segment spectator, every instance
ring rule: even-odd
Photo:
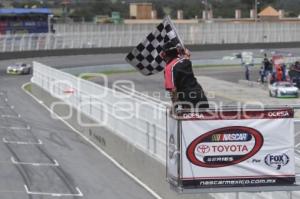
[[[278,68],[277,73],[277,81],[283,81],[283,72],[281,68]]]
[[[286,81],[287,80],[286,75],[286,71],[287,73],[286,69],[286,65],[284,64],[281,65],[282,77],[282,81]]]
[[[259,72],[260,76],[260,80],[263,85],[265,81],[265,70],[263,66],[262,65]]]
[[[246,80],[250,81],[248,80],[250,80],[250,71],[249,67],[251,67],[249,65],[245,65],[245,76]]]

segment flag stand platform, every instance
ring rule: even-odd
[[[300,173],[297,173],[296,166],[297,161],[295,152],[294,123],[294,110],[300,107],[278,106],[269,106],[264,108],[252,107],[248,108],[226,107],[222,107],[222,109],[215,109],[168,111],[167,124],[167,133],[166,140],[167,146],[166,155],[167,159],[166,170],[166,176],[171,188],[179,193],[187,194],[206,193],[237,192],[247,192],[300,191]]]

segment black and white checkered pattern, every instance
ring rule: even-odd
[[[166,64],[161,57],[160,53],[165,42],[172,40],[177,39],[176,41],[179,41],[176,32],[172,27],[170,23],[169,18],[165,18],[162,23],[159,24],[153,32],[148,35],[145,39],[126,56],[126,61],[133,66],[144,75],[148,76],[159,72],[164,70]]]

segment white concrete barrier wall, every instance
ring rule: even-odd
[[[300,32],[300,22],[262,22],[258,23],[248,22],[239,23],[225,22],[214,22],[212,23],[184,24],[175,24],[179,32],[186,44],[210,44],[233,43],[252,43],[275,42],[285,42],[300,41],[299,30]],[[108,35],[115,39],[107,41],[116,44],[121,44],[122,42],[134,44],[138,42],[147,34],[152,31],[155,24],[122,24],[118,25],[108,24],[78,23],[74,23],[72,24],[55,24],[56,32],[60,34],[71,33],[79,33],[84,35],[86,33],[101,33],[104,38]],[[118,35],[120,37],[114,37]]]
[[[0,35],[0,52],[24,51],[29,50],[69,49],[76,48],[93,48],[120,47],[135,46],[148,34],[154,29],[155,24],[122,24],[118,25],[108,24],[92,24],[75,23],[73,24],[55,24],[56,34],[35,34],[13,35]],[[250,22],[240,23],[223,23],[218,22],[214,23],[184,24],[175,24],[185,44],[195,45],[200,44],[237,44],[278,42],[300,42],[300,22],[274,22],[254,23]]]
[[[102,124],[123,138],[130,143],[141,149],[155,158],[163,164],[165,164],[166,156],[166,107],[150,100],[143,100],[127,94],[98,85],[69,74],[36,62],[33,63],[34,70],[32,80],[32,82],[36,84],[71,106],[84,113],[99,123]],[[75,93],[65,93],[73,91]],[[90,125],[84,123],[82,125]]]

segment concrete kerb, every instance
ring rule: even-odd
[[[112,157],[129,171],[163,198],[166,199],[195,199],[199,198],[204,199],[210,199],[213,197],[209,194],[179,194],[170,188],[169,184],[166,180],[166,167],[143,152],[114,133],[103,127],[81,127],[77,120],[77,114],[81,114],[82,120],[89,123],[96,123],[92,119],[72,108],[73,113],[72,117],[66,120],[70,125],[83,134],[104,151]],[[61,100],[55,98],[38,86],[32,83],[31,93],[49,108],[53,102],[57,102]],[[55,110],[56,115],[63,117],[70,108],[66,105],[62,105],[59,110]]]

